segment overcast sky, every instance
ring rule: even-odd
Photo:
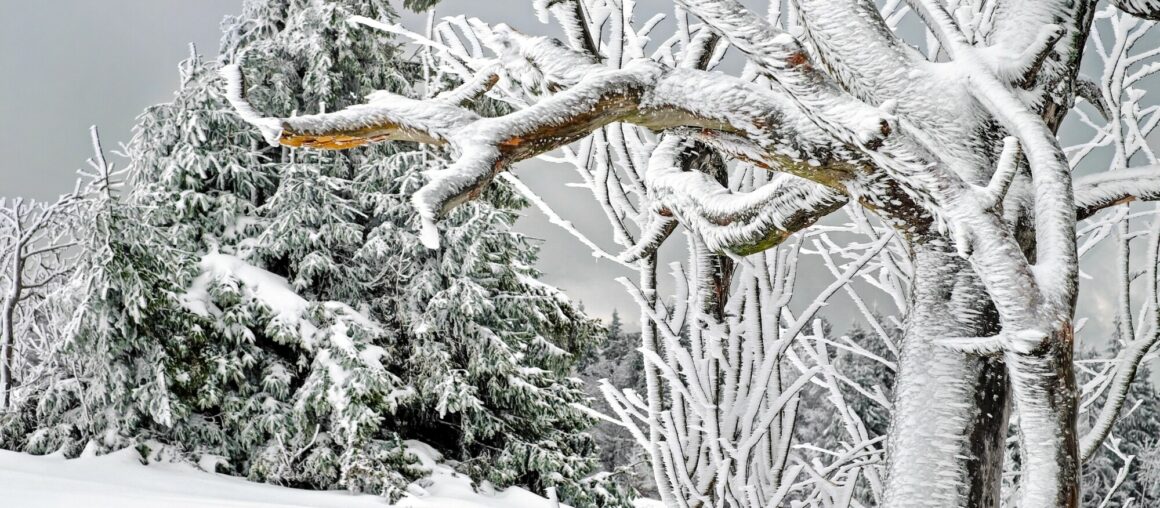
[[[188,55],[191,42],[206,56],[216,56],[222,16],[239,12],[242,0],[0,0],[0,161],[0,196],[22,195],[46,199],[71,189],[75,171],[90,154],[86,129],[93,124],[100,126],[107,148],[128,140],[134,119],[146,106],[170,100],[178,84],[177,63]],[[562,288],[595,315],[605,319],[616,307],[631,318],[635,306],[613,278],[633,275],[617,265],[592,258],[587,249],[549,224],[540,213],[529,210],[518,226],[521,231],[544,240],[541,265],[546,281]],[[613,249],[603,217],[588,191],[566,188],[565,183],[578,180],[571,170],[537,162],[519,164],[513,171],[608,251]],[[490,22],[505,22],[528,33],[549,33],[549,28],[537,21],[526,0],[444,0],[440,13],[476,15]],[[1088,292],[1081,297],[1083,314],[1101,318],[1112,300]],[[1110,263],[1088,263],[1084,268],[1094,277],[1082,282],[1086,287],[1111,277]],[[639,19],[669,9],[669,0],[639,0]],[[803,293],[812,295],[829,280],[807,276],[802,279]],[[830,312],[828,317],[843,329],[854,313]],[[423,16],[406,13],[403,23],[416,27],[422,26]],[[1102,319],[1089,325],[1105,330],[1110,322]],[[680,254],[680,249],[669,249],[669,261]]]

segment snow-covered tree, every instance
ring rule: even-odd
[[[575,359],[595,341],[600,328],[557,290],[537,281],[535,245],[510,229],[524,200],[510,190],[496,189],[447,220],[444,233],[457,247],[436,253],[420,247],[406,195],[425,183],[423,172],[449,165],[446,152],[383,145],[346,153],[319,153],[269,147],[228,108],[214,63],[194,54],[180,66],[182,85],[173,102],[146,110],[128,147],[130,183],[125,200],[105,199],[82,245],[80,324],[64,355],[80,372],[59,373],[52,394],[33,402],[24,421],[28,429],[11,446],[35,452],[103,452],[133,444],[195,461],[205,469],[242,474],[258,480],[312,488],[345,488],[396,497],[423,472],[404,440],[419,439],[435,447],[472,478],[500,487],[519,484],[541,492],[553,486],[573,506],[614,506],[623,500],[595,474],[598,455],[586,430],[593,420],[577,406],[585,403],[583,388],[570,375]],[[388,2],[375,0],[299,1],[246,1],[241,16],[226,20],[221,60],[244,63],[267,92],[255,101],[285,114],[321,112],[354,104],[377,90],[422,94],[404,84],[417,67],[403,60],[389,34],[366,31],[345,22],[356,14],[386,22],[395,18]]]
[[[191,361],[188,348],[185,355],[173,350],[171,341],[155,340],[185,328],[180,316],[172,311],[182,286],[171,283],[191,275],[190,266],[151,229],[140,224],[131,207],[121,202],[121,181],[125,171],[116,171],[107,163],[94,129],[93,172],[83,216],[86,226],[77,236],[77,259],[66,288],[73,296],[67,303],[68,332],[61,338],[45,390],[30,399],[23,411],[32,432],[16,441],[17,447],[35,453],[63,452],[72,456],[86,449],[90,452],[106,451],[132,444],[125,438],[155,419],[170,424],[176,410],[178,417],[188,410],[176,404],[167,369],[183,363],[170,359],[170,354]]]
[[[506,26],[451,18],[432,39],[419,37],[465,85],[455,93],[423,101],[382,94],[363,105],[324,115],[267,118],[245,100],[238,69],[227,69],[234,107],[271,142],[298,147],[341,149],[383,141],[405,141],[449,147],[459,158],[413,195],[425,245],[440,246],[437,220],[474,198],[511,164],[558,149],[607,148],[601,134],[623,122],[664,133],[656,138],[633,131],[629,158],[644,191],[632,197],[612,195],[600,205],[622,203],[647,212],[622,260],[644,259],[679,224],[693,232],[689,292],[693,330],[715,330],[729,301],[726,255],[748,255],[780,245],[847,203],[870,211],[892,231],[873,230],[879,250],[897,238],[905,247],[897,277],[877,281],[897,299],[905,321],[900,342],[882,502],[890,506],[998,505],[1010,400],[1020,444],[1017,486],[1007,497],[1020,507],[1077,505],[1081,459],[1102,443],[1122,404],[1114,396],[1086,437],[1076,430],[1079,407],[1073,358],[1079,255],[1075,221],[1129,200],[1156,198],[1160,177],[1145,145],[1154,108],[1141,106],[1133,84],[1156,72],[1157,52],[1134,46],[1153,25],[1131,15],[1157,16],[1157,2],[1116,2],[1111,6],[1062,0],[954,2],[916,0],[875,3],[859,0],[797,1],[788,17],[756,15],[734,0],[678,0],[678,34],[648,55],[642,49],[655,20],[636,26],[622,2],[575,0],[535,4],[561,21],[566,42],[523,35]],[[732,406],[731,391],[710,392],[719,365],[729,365],[729,332],[710,332],[705,347],[690,335],[691,347],[665,320],[681,311],[647,323],[641,342],[650,378],[646,399],[626,397],[621,407],[636,410],[641,432],[665,502],[674,506],[764,503],[763,483],[714,481],[730,475],[719,427],[709,423],[703,456],[682,434],[686,407],[702,422],[724,422],[741,406],[778,420],[783,401]],[[1094,175],[1072,178],[1076,157],[1063,151],[1056,133],[1086,86],[1077,76],[1085,53],[1106,51],[1103,36],[1136,54],[1114,67],[1111,93],[1131,99],[1110,124],[1134,123],[1128,152]],[[826,363],[829,341],[815,324],[812,363],[800,362],[800,379],[843,382]],[[722,175],[705,150],[772,172],[743,188]],[[515,99],[513,113],[480,117],[459,102],[483,95]],[[1125,354],[1110,379],[1121,394],[1129,386],[1142,354]],[[704,70],[728,48],[748,60],[741,75]],[[637,292],[644,313],[661,313],[647,269]],[[810,329],[808,314],[789,317],[787,341]],[[1147,351],[1157,338],[1150,326],[1124,350]],[[896,29],[909,12],[917,13],[918,38]],[[1091,30],[1097,15],[1120,24],[1109,34]],[[779,486],[783,471],[769,459],[767,481]],[[833,270],[856,278],[865,261]],[[702,475],[701,465],[718,464],[723,476]],[[761,343],[743,333],[736,342],[740,349]],[[480,45],[456,45],[456,29]],[[829,392],[846,418],[838,390]],[[780,391],[757,385],[757,396]],[[704,24],[689,30],[690,13]],[[825,504],[850,502],[831,495]],[[780,320],[784,306],[767,317]]]
[[[78,189],[51,202],[42,202],[20,198],[0,199],[0,306],[0,413],[11,409],[14,391],[32,380],[34,366],[46,356],[59,339],[53,329],[55,316],[50,309],[52,294],[71,273],[76,242],[75,234],[84,201],[78,182]]]
[[[1096,452],[1085,464],[1082,478],[1083,494],[1083,506],[1150,506],[1160,502],[1160,488],[1149,475],[1148,468],[1156,466],[1148,462],[1154,461],[1160,448],[1160,401],[1151,385],[1146,382],[1134,382],[1125,401],[1126,407],[1109,438],[1109,443]],[[1148,369],[1142,368],[1140,374],[1148,374]]]
[[[377,219],[358,255],[373,280],[370,314],[400,332],[409,346],[403,368],[419,394],[416,402],[401,409],[398,421],[406,435],[428,443],[459,462],[463,471],[501,486],[520,484],[541,491],[555,485],[565,499],[576,506],[615,504],[619,495],[596,482],[589,487],[580,481],[596,471],[595,449],[590,437],[582,432],[594,422],[575,406],[585,403],[583,388],[570,376],[575,361],[597,341],[599,327],[556,289],[538,282],[534,267],[537,252],[530,240],[509,230],[524,199],[506,187],[491,188],[484,198],[455,211],[444,224],[444,236],[453,244],[437,252],[423,248],[416,232],[418,225],[406,197],[426,181],[420,169],[435,171],[449,164],[444,155],[420,151],[385,157],[377,164],[364,167],[362,197],[367,215]]]

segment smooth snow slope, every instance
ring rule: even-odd
[[[36,456],[0,450],[0,508],[351,508],[388,507],[386,500],[377,496],[355,495],[343,492],[317,492],[260,484],[229,476],[204,472],[190,465],[160,463],[142,466],[137,451],[129,449],[103,456],[69,460],[53,456]],[[407,443],[433,471],[431,477],[412,487],[415,495],[398,502],[396,508],[554,508],[550,501],[525,490],[514,488],[492,494],[477,493],[472,489],[470,480],[447,467],[435,464],[430,449],[418,443]]]

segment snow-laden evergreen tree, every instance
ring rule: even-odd
[[[636,350],[640,341],[640,333],[625,332],[619,312],[615,310],[608,325],[604,344],[583,357],[577,370],[585,385],[589,396],[593,401],[593,408],[605,414],[614,413],[605,400],[600,388],[603,379],[617,388],[633,390],[638,393],[646,393],[642,357]],[[632,488],[645,497],[656,497],[656,488],[647,465],[647,459],[629,431],[625,427],[610,422],[602,421],[590,431],[600,449],[600,458],[604,469],[616,473],[616,480]]]
[[[1156,483],[1156,460],[1160,455],[1160,400],[1150,380],[1148,364],[1143,364],[1138,374],[1139,379],[1131,385],[1125,403],[1126,411],[1112,428],[1112,444],[1104,447],[1085,464],[1082,480],[1083,484],[1082,506],[1088,507],[1109,506],[1155,506],[1160,504],[1160,484]],[[1125,467],[1127,473],[1125,477],[1117,478]],[[1127,465],[1121,455],[1132,457]],[[1115,446],[1114,452],[1110,446]]]
[[[409,350],[404,367],[419,394],[415,402],[399,409],[398,421],[404,434],[428,443],[459,463],[461,471],[499,486],[526,485],[539,492],[552,486],[573,506],[612,506],[621,502],[622,495],[601,480],[583,481],[597,471],[596,447],[586,431],[595,421],[574,406],[587,403],[580,380],[568,377],[577,359],[599,338],[599,328],[559,291],[537,281],[535,246],[526,238],[509,230],[525,200],[508,187],[491,188],[484,198],[450,214],[443,230],[455,247],[432,252],[419,242],[420,221],[411,209],[406,197],[426,180],[416,168],[438,169],[449,164],[445,154],[419,151],[384,157],[359,171],[365,214],[377,219],[357,257],[365,261],[375,297],[370,303],[371,314],[405,335]]]
[[[420,246],[418,222],[404,196],[425,183],[423,172],[451,164],[445,152],[383,146],[341,154],[270,148],[228,108],[216,63],[194,55],[181,64],[181,87],[172,102],[147,109],[126,152],[131,161],[131,187],[124,203],[108,199],[86,248],[88,297],[70,355],[85,360],[79,382],[51,400],[51,414],[31,414],[19,447],[33,452],[98,453],[129,445],[199,462],[200,467],[271,482],[311,488],[345,488],[397,497],[408,483],[424,474],[404,442],[413,438],[432,445],[472,478],[497,486],[522,485],[541,492],[552,486],[573,506],[608,506],[622,502],[622,496],[593,477],[599,463],[591,437],[584,432],[594,421],[575,405],[587,403],[579,381],[569,377],[575,360],[598,336],[599,327],[556,290],[537,281],[535,245],[510,229],[524,201],[511,189],[498,189],[453,215],[443,227],[457,248],[434,253]],[[372,0],[309,1],[247,0],[240,17],[226,19],[221,59],[254,68],[255,102],[287,114],[309,114],[348,106],[379,90],[416,94],[401,84],[415,66],[402,60],[390,36],[353,27],[345,21],[355,15],[387,21],[395,17],[388,2]]]
[[[157,371],[163,353],[149,338],[136,332],[147,330],[161,332],[173,323],[157,311],[175,294],[158,284],[161,274],[178,279],[186,272],[169,250],[152,250],[147,228],[137,228],[118,199],[117,181],[122,175],[106,163],[94,127],[93,138],[96,157],[90,160],[94,172],[83,172],[73,199],[77,200],[73,221],[87,227],[76,227],[70,244],[76,255],[55,292],[44,299],[45,309],[56,334],[55,342],[37,362],[38,391],[20,399],[18,405],[0,417],[0,446],[43,454],[59,451],[71,456],[80,452],[91,441],[94,449],[122,444],[120,429],[134,427],[142,414],[157,410],[161,418],[169,418],[168,387],[160,382],[165,374]],[[106,404],[110,393],[117,393],[117,405]],[[82,319],[84,315],[100,313],[100,319]]]

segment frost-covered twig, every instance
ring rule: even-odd
[[[1106,208],[1135,201],[1150,201],[1160,199],[1160,166],[1146,166],[1129,169],[1096,173],[1075,179],[1075,200],[1077,211],[1077,218],[1087,218]]]
[[[504,173],[499,176],[515,188],[518,192],[531,202],[534,206],[548,217],[549,221],[567,232],[591,250],[593,257],[606,259],[631,269],[635,267],[616,256],[608,253],[585,235],[577,230],[571,222],[564,219],[541,198],[517,177],[510,173]]]

